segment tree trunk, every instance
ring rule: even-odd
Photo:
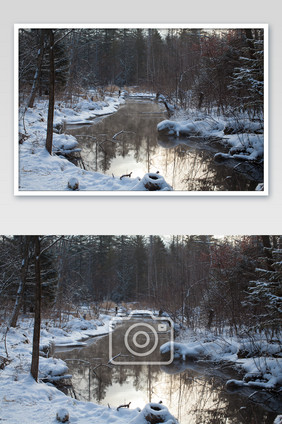
[[[38,49],[37,58],[37,64],[34,76],[33,83],[30,96],[28,103],[28,108],[33,108],[35,98],[38,87],[39,82],[41,75],[41,71],[44,54],[44,28],[38,31],[40,31],[40,48]]]
[[[31,374],[36,382],[38,378],[39,358],[39,350],[40,336],[41,314],[41,279],[40,256],[40,236],[32,236],[32,239],[34,246],[35,275],[35,314],[34,323],[33,342],[32,357],[31,370]]]
[[[46,148],[50,155],[52,153],[53,131],[54,108],[55,86],[55,75],[54,52],[54,33],[52,29],[48,30],[49,40],[49,97],[48,118],[47,125]]]
[[[21,237],[21,255],[22,259],[20,273],[20,280],[18,289],[16,299],[12,316],[10,323],[11,328],[12,327],[16,327],[17,323],[18,316],[20,311],[24,295],[24,293],[26,278],[28,269],[29,259],[29,252],[30,236],[25,236]]]

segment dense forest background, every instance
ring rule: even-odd
[[[261,113],[263,109],[264,56],[263,29],[221,29],[217,30],[181,28],[177,29],[135,28],[117,28],[67,29],[19,29],[19,80],[20,102],[26,103],[32,108],[35,96],[43,97],[50,94],[50,74],[55,73],[56,98],[73,100],[87,90],[97,88],[97,95],[103,96],[105,89],[138,86],[164,95],[182,107],[217,107],[221,113],[230,107],[249,111],[252,115]]]
[[[281,317],[282,236],[240,236],[236,237],[196,236],[125,236],[100,236],[2,236],[0,242],[0,300],[2,307],[2,317],[13,315],[15,322],[20,311],[27,313],[33,312],[40,289],[42,293],[42,302],[40,308],[45,316],[57,316],[63,312],[74,311],[77,306],[86,305],[99,312],[102,308],[107,309],[123,302],[136,302],[137,307],[151,307],[166,311],[176,320],[195,328],[199,326],[214,327],[219,331],[228,325],[231,332],[247,327],[272,334],[279,329]]]

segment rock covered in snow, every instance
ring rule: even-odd
[[[173,417],[168,410],[167,407],[159,403],[148,403],[141,411],[137,417],[130,422],[132,424],[142,424],[146,422],[152,424],[157,424],[161,423],[170,424],[178,424],[178,420]]]
[[[71,177],[68,182],[68,188],[70,188],[72,190],[79,190],[79,180],[75,177]]]
[[[57,411],[56,416],[57,421],[64,423],[69,421],[69,413],[66,408],[61,408]]]
[[[137,186],[141,188],[139,189],[144,189],[144,188],[149,191],[170,190],[168,191],[172,190],[172,188],[165,180],[160,174],[151,172],[144,175],[144,176],[141,180]],[[138,189],[136,186],[134,189]]]

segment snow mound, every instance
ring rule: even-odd
[[[61,408],[57,411],[56,416],[57,421],[64,423],[68,421],[69,421],[69,414],[68,410],[64,408]]]
[[[74,136],[65,134],[59,134],[53,133],[53,150],[57,150],[66,151],[71,150],[78,146],[78,142],[75,138]]]
[[[160,347],[160,352],[163,356],[169,353],[173,350],[174,358],[180,358],[183,360],[190,359],[195,360],[209,358],[207,359],[218,360],[219,357],[222,360],[231,360],[237,352],[238,348],[236,344],[232,344],[224,342],[219,340],[203,342],[196,341],[187,343],[172,342],[168,342],[164,344]]]
[[[139,182],[132,190],[139,190],[158,191],[171,191],[172,187],[165,181],[164,177],[157,173],[148,173],[144,175],[144,176]]]
[[[97,328],[96,324],[92,321],[88,321],[80,318],[75,318],[71,320],[65,325],[65,329],[69,330],[70,331],[96,330]]]
[[[177,342],[167,342],[160,347],[160,354],[165,355],[173,353],[174,359],[191,360],[195,361],[200,360],[209,360],[219,363],[223,363],[228,362],[233,364],[237,370],[244,373],[243,380],[228,380],[227,385],[228,389],[247,386],[262,389],[276,389],[282,386],[282,369],[281,346],[278,341],[270,343],[267,339],[263,339],[259,336],[255,339],[250,340],[247,338],[243,339],[216,336],[209,332],[204,335],[189,333],[183,335],[187,341]]]
[[[53,377],[56,376],[61,376],[65,374],[68,370],[68,368],[65,362],[60,359],[52,358],[46,358],[40,357],[39,366],[39,371],[40,377],[44,377],[49,376]]]
[[[223,123],[221,121],[211,120],[204,120],[194,121],[190,120],[180,121],[165,120],[161,122],[157,125],[158,131],[170,135],[175,135],[179,138],[179,135],[192,136],[190,135],[199,136],[204,136],[217,135],[212,133],[214,132],[223,131],[224,127]]]
[[[157,403],[148,403],[141,411],[138,416],[131,421],[130,420],[130,424],[141,424],[150,423],[154,424],[158,423],[173,424],[178,424],[178,421],[173,417],[165,406],[161,404]]]
[[[68,188],[70,188],[72,190],[78,190],[79,188],[79,180],[75,177],[71,177],[68,182]]]
[[[75,110],[78,111],[98,110],[102,110],[103,106],[104,107],[109,105],[104,102],[95,102],[91,100],[82,100],[76,105]]]
[[[191,137],[202,137],[206,139],[215,139],[224,146],[229,145],[230,149],[228,153],[220,152],[214,155],[215,160],[220,161],[233,158],[234,159],[251,161],[263,159],[264,149],[264,143],[263,124],[260,122],[254,122],[249,119],[237,119],[227,120],[223,117],[218,117],[208,116],[204,117],[197,115],[194,120],[190,119],[180,120],[164,120],[157,125],[157,128],[160,133],[167,135]]]

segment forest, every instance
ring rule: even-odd
[[[212,150],[211,160],[224,165],[226,161],[235,160],[231,177],[234,181],[231,188],[227,186],[224,190],[252,190],[263,191],[265,95],[265,28],[169,28],[18,28],[18,54],[19,134],[20,151],[19,186],[21,190],[146,190],[138,184],[144,174],[137,174],[138,162],[133,169],[128,169],[127,159],[134,146],[139,144],[138,138],[148,121],[132,132],[130,116],[125,127],[121,123],[116,133],[91,134],[72,131],[66,127],[76,125],[95,125],[95,118],[114,113],[137,94],[149,96],[159,104],[160,109],[140,110],[139,114],[156,114],[166,110],[168,119],[158,120],[150,130],[150,147],[160,159],[162,153],[156,147],[168,150],[172,147],[171,140],[173,135],[173,150],[179,158],[188,157],[190,141],[197,143],[200,150]],[[114,157],[120,156],[114,149],[122,143],[130,143],[127,148],[127,155],[123,155],[125,176],[133,172],[132,180],[126,179],[122,181],[104,177],[102,183],[93,166],[80,165],[86,172],[82,172],[62,160],[74,153],[76,158],[85,147],[86,139],[94,154],[103,156],[114,150]],[[164,165],[157,163],[146,172],[155,172],[154,167],[162,173],[167,183],[161,190],[174,190],[171,178]],[[237,174],[242,174],[254,182],[251,188],[235,182]],[[219,183],[214,178],[205,190],[221,190],[225,180],[222,176]],[[184,162],[180,176],[187,180],[190,166]],[[114,169],[106,173],[99,169],[105,175],[116,174]],[[53,157],[49,162],[44,149]],[[51,166],[54,178],[48,177]],[[72,176],[76,183],[69,183]],[[208,172],[204,167],[200,174]],[[204,165],[210,161],[206,156]],[[121,133],[119,138],[112,138]]]
[[[56,97],[62,99],[76,96],[88,89],[98,87],[102,94],[106,87],[115,85],[121,88],[127,86],[138,86],[148,90],[166,95],[169,100],[173,100],[182,107],[194,106],[209,109],[215,106],[221,111],[225,111],[229,106],[247,110],[252,115],[261,116],[263,109],[264,53],[264,29],[197,29],[181,28],[177,29],[131,28],[82,29],[21,29],[19,33],[19,88],[20,100],[24,101],[26,95],[31,93],[28,104],[32,108],[35,94],[40,97],[50,93],[49,80],[50,64],[52,59],[55,73]],[[54,57],[50,59],[50,51]]]
[[[246,236],[180,235],[95,235],[71,236],[7,235],[0,238],[0,335],[0,372],[3,395],[0,399],[1,409],[8,423],[21,422],[28,424],[39,416],[39,423],[68,422],[70,417],[83,424],[90,420],[105,424],[137,424],[156,423],[154,412],[163,409],[164,423],[183,424],[202,422],[223,422],[228,418],[242,424],[251,418],[260,423],[270,424],[281,411],[281,393],[282,371],[281,365],[282,251],[282,237],[274,235]],[[153,333],[145,333],[147,342],[153,341],[155,319],[167,324],[169,316],[171,328],[157,335],[149,363],[122,362],[126,334],[134,328],[147,330],[151,328]],[[161,366],[164,357],[173,348],[172,363]],[[141,340],[133,337],[134,346],[140,347]],[[173,334],[174,340],[168,339],[168,334]],[[15,408],[12,402],[16,402],[21,408]],[[148,422],[148,409],[152,415]],[[166,405],[158,406],[164,400]],[[212,395],[213,403],[208,402]]]
[[[214,236],[121,236],[2,236],[0,250],[0,263],[1,279],[0,296],[3,316],[7,318],[13,312],[13,322],[15,326],[21,309],[24,313],[34,312],[36,283],[39,271],[42,291],[42,312],[48,316],[57,315],[83,305],[90,305],[98,311],[101,306],[134,302],[144,306],[167,311],[174,320],[194,328],[198,326],[214,326],[219,332],[227,326],[234,333],[240,332],[240,328],[248,328],[254,331],[267,331],[271,336],[280,330],[281,320],[282,237],[276,236],[235,236],[218,238]],[[40,268],[36,267],[35,248],[40,249]]]

